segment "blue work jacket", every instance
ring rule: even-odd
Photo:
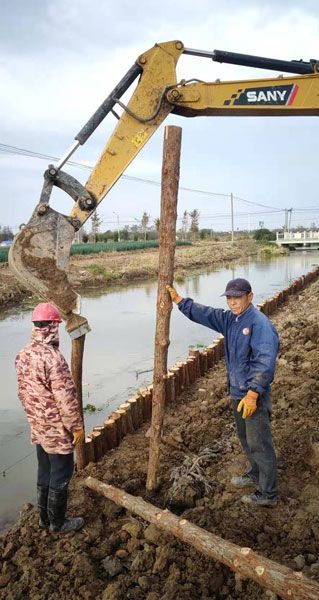
[[[274,376],[276,358],[279,347],[279,339],[277,331],[268,318],[251,304],[245,312],[238,316],[234,315],[230,310],[216,309],[196,303],[190,298],[184,298],[178,305],[179,310],[191,320],[221,333],[225,339],[225,355],[228,379],[228,389],[233,399],[240,399],[244,397],[249,389],[261,394],[268,391]]]

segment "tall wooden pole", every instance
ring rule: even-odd
[[[176,241],[177,201],[179,177],[182,128],[174,126],[165,126],[162,171],[162,180],[160,226],[159,262],[156,329],[155,340],[153,393],[152,404],[152,421],[148,472],[146,488],[149,492],[156,488],[159,465],[161,432],[163,420],[165,399],[165,383],[164,376],[167,372],[167,358],[169,342],[169,329],[172,306],[171,300],[166,289],[167,284],[172,285],[174,268],[174,257]]]
[[[83,420],[83,412],[82,389],[82,378],[83,358],[85,338],[85,334],[75,339],[72,339],[71,368],[71,372],[75,383],[77,394],[78,404],[81,415]],[[76,462],[78,470],[83,469],[86,465],[85,446],[85,442],[77,444],[76,450]],[[83,429],[84,427],[84,421],[83,423]]]
[[[195,548],[205,555],[226,565],[234,571],[239,573],[242,577],[251,579],[263,587],[270,590],[285,600],[319,600],[319,583],[306,578],[301,572],[295,572],[280,564],[259,555],[248,547],[241,547],[219,537],[193,524],[187,520],[177,516],[166,509],[162,510],[145,501],[140,497],[135,497],[119,489],[88,476],[85,480],[86,486],[146,520],[154,524],[159,529],[171,534]]]

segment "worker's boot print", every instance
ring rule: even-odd
[[[39,526],[42,528],[49,528],[50,524],[47,507],[48,501],[48,497],[49,487],[45,487],[43,486],[37,485],[37,502],[39,514]]]
[[[78,530],[83,526],[84,522],[81,517],[71,518],[65,518],[67,503],[67,486],[61,489],[56,489],[50,488],[48,496],[48,513],[50,524],[50,531],[53,533],[65,533]]]

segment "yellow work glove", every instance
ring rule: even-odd
[[[251,390],[248,390],[247,395],[242,399],[238,405],[237,410],[237,412],[240,412],[243,407],[243,411],[242,418],[245,419],[251,416],[255,412],[257,407],[257,403],[258,393],[255,392]]]
[[[177,292],[174,288],[168,285],[166,285],[166,288],[170,295],[171,299],[175,304],[179,304],[183,299]]]
[[[84,434],[84,430],[82,429],[80,430],[79,430],[72,432],[73,434],[73,443],[75,446],[81,443],[84,443],[84,438],[85,440]]]

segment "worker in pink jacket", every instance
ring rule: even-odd
[[[48,303],[40,303],[32,313],[33,330],[31,336],[31,343],[21,350],[16,358],[15,364],[18,382],[18,394],[31,428],[31,443],[36,445],[38,464],[37,493],[41,527],[49,528],[51,532],[67,532],[79,529],[83,526],[83,518],[66,518],[67,490],[74,469],[73,446],[84,440],[83,422],[78,406],[75,385],[66,362],[59,349],[59,325],[62,321],[59,312],[56,307]]]

